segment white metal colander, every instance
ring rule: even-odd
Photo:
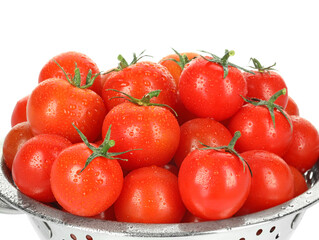
[[[41,239],[60,240],[128,240],[141,239],[146,240],[153,239],[168,240],[172,239],[177,240],[202,240],[206,239],[215,240],[285,240],[289,239],[301,220],[305,211],[319,200],[319,160],[314,167],[305,174],[306,179],[309,186],[309,190],[297,197],[285,203],[264,211],[248,215],[223,220],[194,223],[164,224],[139,224],[110,221],[75,216],[38,202],[22,194],[14,185],[9,171],[2,160],[0,166],[0,212],[7,213],[24,213],[28,215],[34,227]]]

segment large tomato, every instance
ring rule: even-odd
[[[177,177],[169,171],[160,167],[154,166],[150,166],[137,169],[132,171],[125,177],[123,189],[118,199],[115,203],[114,208],[117,221],[144,223],[175,223],[180,222],[185,212],[185,208],[179,194]]]
[[[50,176],[52,165],[59,154],[62,150],[71,145],[71,142],[64,138],[58,135],[46,134],[41,134],[29,139],[16,154],[12,167],[12,176],[15,183],[20,191],[34,199],[44,202],[54,202],[55,200],[51,189],[50,180]]]
[[[81,74],[81,86],[86,85],[86,77],[91,69],[92,74],[99,74],[100,72],[95,62],[86,55],[78,52],[71,51],[69,52],[65,52],[55,56],[46,63],[41,70],[39,76],[38,81],[39,83],[47,79],[51,78],[55,78],[66,79],[66,77],[63,71],[56,63],[57,62],[64,70],[68,74],[72,74],[75,72],[76,64],[79,69]],[[96,80],[90,88],[92,90],[101,95],[101,87],[99,84],[100,80],[100,76],[97,76]]]
[[[42,82],[34,89],[29,98],[27,106],[27,118],[31,126],[32,131],[35,135],[44,133],[57,134],[65,137],[74,143],[81,141],[80,137],[72,125],[73,122],[87,137],[92,143],[100,134],[102,125],[106,112],[102,98],[97,94],[89,89],[81,89],[72,85],[68,82],[64,80],[54,78]]]
[[[247,85],[241,71],[228,62],[227,58],[233,53],[226,51],[225,56],[221,59],[216,56],[212,58],[208,57],[199,57],[191,61],[181,74],[179,85],[179,91],[181,100],[187,109],[199,117],[211,117],[218,121],[224,120],[232,116],[243,104],[243,100],[241,96],[246,96],[247,90]]]

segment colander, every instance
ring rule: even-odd
[[[305,173],[306,180],[310,188],[303,194],[285,203],[264,211],[248,215],[222,220],[197,223],[159,224],[141,224],[110,221],[75,216],[36,201],[24,195],[17,189],[13,183],[10,172],[1,159],[0,174],[0,212],[9,213],[23,213],[27,214],[34,227],[41,239],[58,240],[132,240],[139,239],[148,240],[153,239],[164,240],[209,240],[270,240],[274,239],[285,240],[289,239],[301,220],[306,210],[318,201],[319,197],[319,160],[313,168]]]

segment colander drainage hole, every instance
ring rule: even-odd
[[[257,236],[262,235],[260,234],[264,231],[261,229],[259,229],[256,233]]]
[[[241,238],[238,240],[245,240],[245,238]]]
[[[86,239],[89,240],[93,240],[93,239],[90,235],[86,235]]]
[[[276,228],[274,225],[270,230],[270,233],[274,232]]]
[[[278,233],[275,238],[276,239],[278,239],[280,236]]]
[[[77,238],[74,234],[70,234],[71,239],[76,240],[77,240]]]

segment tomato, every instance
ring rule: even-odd
[[[12,113],[11,118],[11,125],[13,128],[16,124],[27,121],[26,112],[26,107],[29,96],[25,96],[25,97],[19,100],[16,104]]]
[[[157,106],[140,106],[130,102],[126,102],[116,106],[107,114],[104,120],[102,130],[103,139],[110,125],[112,126],[112,132],[111,137],[115,140],[116,144],[111,151],[122,152],[128,149],[140,149],[121,155],[128,160],[119,162],[124,170],[132,170],[141,167],[149,166],[153,165],[162,166],[170,162],[173,157],[178,146],[180,135],[180,128],[175,117],[168,108]]]
[[[263,100],[268,100],[277,92],[282,89],[287,89],[287,86],[283,78],[271,68],[275,65],[268,67],[264,68],[256,58],[251,58],[257,70],[252,73],[245,72],[243,74],[247,82],[247,88],[248,90],[247,97],[252,98],[257,98]],[[288,100],[288,94],[280,96],[275,102],[277,104],[285,108],[287,104]]]
[[[251,150],[266,150],[274,153],[282,157],[288,149],[291,141],[293,132],[290,123],[290,118],[285,112],[286,118],[277,108],[271,110],[274,114],[274,119],[272,119],[270,112],[267,106],[256,106],[250,103],[245,105],[229,120],[228,127],[231,133],[238,131],[240,131],[242,135],[236,145],[236,149],[240,152]]]
[[[289,96],[288,98],[288,102],[286,107],[285,110],[289,115],[294,115],[299,116],[299,110],[298,106],[294,100]]]
[[[86,77],[91,69],[92,74],[99,74],[100,72],[95,62],[86,55],[82,53],[71,51],[68,52],[65,52],[58,55],[49,60],[42,68],[39,75],[38,81],[39,83],[47,79],[51,78],[55,78],[66,79],[66,77],[63,71],[56,63],[57,62],[64,70],[68,74],[73,74],[76,68],[75,63],[79,69],[81,73],[81,86],[86,85]],[[96,81],[90,88],[90,89],[101,95],[101,87],[98,83],[100,80],[100,76],[97,76]]]
[[[73,214],[83,216],[94,216],[103,212],[112,206],[112,205],[118,197],[121,191],[123,183],[123,174],[120,166],[117,160],[103,157],[97,157],[84,168],[88,158],[94,152],[83,143],[79,143],[71,146],[62,151],[52,166],[51,175],[51,185],[53,194],[60,205],[67,211]]]
[[[294,188],[293,176],[288,165],[285,162],[285,161],[276,154],[261,150],[253,150],[242,153],[241,156],[246,160],[250,167],[253,175],[251,183],[251,187],[249,195],[245,203],[236,215],[243,215],[267,209],[285,202],[293,198]]]
[[[212,220],[223,219],[233,216],[241,207],[244,203],[249,193],[251,181],[251,176],[246,163],[242,162],[234,153],[230,153],[229,150],[197,149],[191,152],[184,160],[181,165],[178,177],[179,190],[183,201],[187,209],[194,215],[200,218]]]
[[[303,173],[309,169],[315,164],[319,157],[319,139],[318,132],[314,125],[307,120],[301,117],[297,116],[291,116],[293,127],[293,134],[291,143],[287,151],[283,157],[286,162],[290,165],[296,168]]]
[[[11,170],[12,168],[12,164],[16,154],[26,141],[32,138],[33,136],[30,126],[28,122],[24,122],[16,124],[10,131],[9,131],[4,140],[3,147],[3,155],[4,161],[9,169]]]
[[[166,104],[173,108],[175,107],[177,99],[177,88],[173,78],[166,68],[158,63],[148,62],[138,62],[119,71],[113,72],[104,85],[103,88],[102,96],[106,106],[107,110],[111,109],[115,106],[126,101],[121,98],[116,98],[122,95],[113,91],[108,91],[108,89],[115,89],[130,95],[136,98],[142,98],[143,96],[151,91],[157,90],[161,90],[161,95],[157,98],[152,100],[152,102],[157,103]]]
[[[179,53],[175,50],[173,49],[175,52],[175,54],[171,54],[166,56],[159,61],[160,64],[166,67],[173,77],[177,87],[179,84],[179,82],[180,76],[186,64],[190,62],[193,59],[199,56],[199,54],[191,52]]]
[[[104,220],[115,221],[116,219],[114,210],[114,206],[113,205],[106,210],[97,215],[93,216],[92,218]]]
[[[232,138],[231,134],[226,127],[225,127],[220,123],[212,119],[208,118],[195,118],[183,124],[180,129],[181,130],[179,146],[174,156],[174,159],[177,166],[180,166],[185,157],[192,151],[198,148],[202,148],[201,142],[212,147],[223,146],[228,144]]]
[[[60,152],[67,147],[71,145],[71,142],[64,138],[58,135],[42,134],[29,139],[17,153],[13,162],[12,169],[12,176],[15,183],[21,192],[34,199],[43,202],[51,202],[55,201],[50,184],[50,176],[52,165]]]
[[[292,166],[289,166],[291,171],[293,175],[294,183],[294,197],[296,197],[308,190],[308,187],[305,179],[301,172],[299,170]]]
[[[106,112],[102,98],[97,94],[89,89],[81,89],[72,85],[67,81],[54,78],[56,79],[49,79],[40,83],[33,91],[30,96],[27,106],[27,118],[31,126],[32,131],[34,135],[46,133],[51,134],[58,134],[69,139],[73,144],[82,140],[72,125],[73,123],[88,137],[89,141],[94,141],[100,134],[102,125]]]
[[[177,177],[169,171],[160,167],[154,166],[150,166],[137,169],[132,171],[125,177],[123,189],[118,199],[115,203],[114,208],[116,219],[123,222],[148,223],[175,223],[180,222],[185,212],[185,208],[179,194]]]
[[[187,210],[182,220],[180,221],[183,223],[199,222],[202,222],[207,221],[207,220],[200,218],[194,215],[188,211]]]
[[[187,109],[199,117],[211,117],[218,121],[226,119],[232,116],[243,104],[243,100],[241,96],[246,96],[247,90],[247,85],[241,71],[228,62],[228,58],[233,52],[226,51],[225,56],[221,59],[216,56],[213,58],[200,57],[190,62],[187,68],[185,68],[180,77],[179,91],[181,100]]]

